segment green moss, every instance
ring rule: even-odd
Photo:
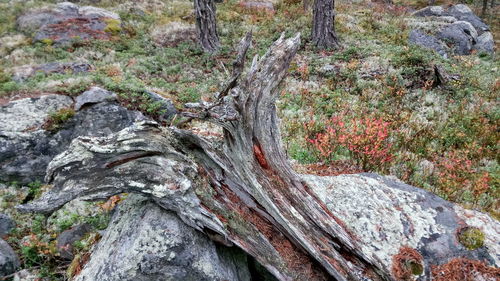
[[[71,108],[63,108],[55,112],[50,114],[48,119],[43,126],[45,130],[50,131],[56,131],[61,128],[63,124],[69,120],[75,115],[75,111]]]
[[[107,25],[104,29],[105,32],[110,33],[114,35],[116,35],[120,33],[122,29],[121,26],[121,21],[116,19],[106,19],[105,22]]]
[[[407,266],[411,271],[413,275],[421,275],[423,272],[423,268],[422,264],[412,261],[410,261],[407,265]]]
[[[474,250],[483,246],[485,237],[484,233],[479,229],[474,227],[467,227],[460,231],[460,232],[458,236],[459,240],[459,242],[469,250]]]
[[[53,45],[54,41],[52,39],[48,38],[45,38],[41,40],[42,43],[49,46]]]

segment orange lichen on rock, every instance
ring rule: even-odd
[[[500,269],[486,265],[484,262],[477,260],[471,260],[464,258],[457,258],[450,260],[447,264],[431,266],[432,276],[432,280],[437,281],[473,281],[477,280],[492,281],[500,280]]]
[[[392,273],[397,280],[413,280],[415,276],[420,275],[424,272],[423,263],[423,256],[414,249],[407,246],[403,246],[400,250],[399,253],[393,256],[392,265]]]

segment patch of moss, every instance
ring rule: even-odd
[[[122,28],[121,27],[121,21],[116,19],[106,19],[105,22],[107,25],[104,29],[105,32],[110,33],[114,35],[116,35],[120,33]]]
[[[411,261],[407,264],[407,266],[411,271],[413,275],[421,275],[423,272],[423,268],[422,264],[421,264],[417,262]]]
[[[44,129],[48,131],[56,131],[61,128],[63,124],[73,117],[75,115],[75,111],[71,108],[63,108],[51,114],[50,113],[49,117],[43,126]]]
[[[469,250],[474,250],[483,246],[485,237],[484,233],[479,229],[474,227],[466,227],[459,232],[458,236],[459,242]]]
[[[46,45],[50,46],[53,45],[54,41],[52,39],[48,38],[45,38],[40,41],[41,42]]]

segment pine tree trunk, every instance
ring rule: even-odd
[[[198,39],[199,43],[205,52],[212,53],[216,52],[220,46],[219,39],[217,32],[216,17],[216,8],[213,0],[194,0],[195,13],[196,19],[196,26]]]
[[[337,36],[334,29],[334,0],[315,0],[314,3],[313,18],[312,41],[315,46],[322,49],[336,48],[339,45]]]

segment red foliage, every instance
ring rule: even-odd
[[[399,253],[393,256],[392,265],[392,272],[394,276],[398,280],[411,280],[413,275],[420,275],[423,270],[423,257],[415,249],[405,246],[400,249]]]
[[[340,148],[346,148],[365,170],[369,170],[382,165],[392,160],[391,148],[392,144],[389,141],[389,123],[384,121],[380,118],[365,117],[355,118],[349,122],[347,122],[339,116],[335,116],[326,121],[324,132],[319,133],[313,138],[309,138],[308,141],[324,160],[331,161]]]
[[[500,280],[500,269],[498,268],[488,266],[483,262],[476,260],[471,260],[464,258],[455,258],[445,264],[431,267],[433,279],[431,280],[438,281],[463,281],[486,280]]]
[[[453,200],[458,199],[464,191],[471,190],[476,200],[484,193],[489,191],[491,178],[488,172],[478,173],[472,160],[471,159],[469,151],[465,150],[466,151],[452,151],[445,154],[445,156],[437,158],[436,165],[438,169],[437,186]]]

